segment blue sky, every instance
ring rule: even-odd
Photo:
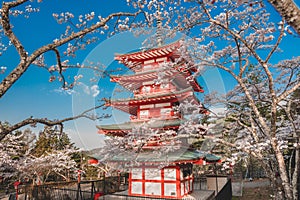
[[[110,96],[115,85],[109,83],[107,79],[98,81],[100,93],[95,99],[91,94],[87,96],[84,85],[77,86],[75,92],[71,95],[59,90],[60,84],[57,82],[49,83],[49,74],[46,70],[32,66],[26,72],[17,82],[0,100],[0,120],[9,122],[13,124],[30,116],[38,118],[46,117],[50,119],[58,119],[71,116],[93,106],[99,98]],[[132,9],[126,6],[126,1],[118,0],[52,0],[48,1],[46,0],[42,3],[37,5],[40,9],[40,13],[32,13],[28,20],[21,16],[13,19],[12,20],[16,34],[23,43],[28,52],[31,52],[41,45],[49,43],[58,36],[64,30],[64,26],[58,25],[52,17],[52,13],[58,13],[70,11],[76,15],[83,14],[94,11],[97,14],[105,16],[112,12],[123,11],[131,11]],[[114,53],[122,53],[132,51],[139,48],[144,38],[134,38],[131,34],[125,33],[113,37],[109,39],[103,36],[102,40],[98,43],[90,45],[86,50],[78,52],[77,57],[72,60],[72,63],[84,63],[92,60],[96,61],[98,60],[111,68],[117,67],[117,63],[113,61]],[[119,122],[125,120],[128,116],[122,113],[114,111],[114,118],[101,122],[92,122],[88,120],[80,120],[66,124],[66,130],[71,138],[78,147],[89,149],[99,147],[104,138],[97,134],[96,123],[110,123],[114,120]],[[225,73],[211,70],[200,81],[205,86],[206,91],[212,91],[220,87],[218,79],[226,83],[221,90],[229,90],[233,85],[233,81]],[[275,63],[284,58],[291,58],[300,54],[300,39],[288,35],[285,37],[281,47],[285,51],[273,58],[272,62]],[[0,56],[0,66],[6,66],[9,70],[4,74],[0,75],[0,81],[18,62],[14,48],[10,48],[3,56]],[[84,80],[89,78],[94,75],[84,71],[73,71],[69,74],[84,74]],[[272,12],[274,21],[279,21],[279,17],[274,10]],[[32,130],[38,132],[41,126]]]

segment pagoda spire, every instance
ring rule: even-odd
[[[160,47],[162,46],[164,42],[163,43],[162,32],[163,27],[162,22],[163,19],[161,15],[160,7],[159,5],[157,9],[158,11],[156,20],[157,26],[156,34],[157,40],[157,46]]]

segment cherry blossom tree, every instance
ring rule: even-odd
[[[69,181],[71,177],[76,178],[77,173],[76,162],[72,158],[72,154],[78,151],[72,149],[65,148],[67,149],[60,150],[53,152],[46,152],[42,156],[36,157],[32,155],[28,155],[21,160],[22,164],[16,165],[17,169],[19,172],[19,178],[26,178],[37,182],[32,182],[35,184],[42,184],[48,180],[49,175],[54,174],[59,176],[63,178],[64,180]]]
[[[234,148],[235,150],[231,152],[234,156],[233,160],[249,157],[255,155],[255,158],[259,160],[265,171],[270,178],[274,180],[273,185],[275,189],[280,190],[282,186],[282,182],[278,180],[277,175],[279,171],[278,165],[275,158],[274,151],[271,147],[271,142],[268,137],[266,137],[257,119],[253,113],[252,109],[249,105],[247,98],[240,93],[244,92],[240,86],[237,86],[225,96],[221,98],[214,97],[214,100],[218,102],[223,102],[227,109],[224,125],[224,129],[219,130],[223,132],[223,138],[217,141],[223,144]],[[293,94],[289,97],[284,99],[281,103],[277,105],[276,128],[276,132],[274,136],[278,142],[278,148],[283,155],[288,177],[293,190],[297,192],[297,181],[298,173],[295,168],[299,159],[298,152],[299,141],[298,143],[299,115],[295,112],[297,108],[291,108],[292,102],[300,101],[298,99],[292,98]],[[257,66],[255,67],[251,66],[245,73],[247,79],[247,87],[252,96],[255,100],[255,105],[268,125],[269,127],[271,124],[271,106],[269,101],[270,97],[266,86],[268,80]],[[286,78],[283,74],[288,74],[292,71],[286,70],[285,65],[281,68],[278,66],[282,74],[276,78],[276,84],[282,84],[286,87]],[[297,63],[295,68],[290,66],[297,74],[298,68]],[[243,154],[240,152],[245,152],[248,154]],[[232,165],[232,161],[227,163]]]
[[[76,179],[77,169],[77,164],[74,159],[74,155],[78,154],[79,150],[74,147],[72,143],[68,142],[69,140],[66,135],[62,135],[61,140],[54,141],[55,137],[49,137],[45,145],[37,142],[35,134],[28,129],[27,129],[22,132],[18,131],[7,135],[0,144],[1,148],[0,153],[1,156],[0,161],[0,174],[5,180],[10,181],[20,179],[25,180],[23,179],[33,180],[34,184],[42,183],[47,181],[50,175],[59,176],[66,180],[70,180],[72,177]],[[59,130],[55,130],[57,138],[61,134]],[[50,127],[46,127],[46,131],[50,132]],[[43,153],[41,150],[41,145],[43,145]],[[39,146],[39,150],[37,153],[37,146]]]
[[[17,167],[26,152],[31,149],[32,142],[35,138],[33,133],[29,130],[28,129],[20,133],[19,131],[13,134],[7,135],[0,144],[1,149],[0,152],[0,174],[4,179],[5,180],[9,180],[18,176],[18,172]]]
[[[30,47],[24,45],[15,32],[12,22],[12,18],[24,16],[24,20],[30,20],[30,15],[33,13],[39,14],[39,8],[35,5],[44,3],[39,0],[35,1],[25,0],[13,0],[11,1],[3,1],[0,11],[0,21],[1,25],[0,30],[0,55],[4,56],[8,48],[13,48],[16,50],[19,62],[15,67],[11,69],[6,66],[1,66],[0,71],[0,75],[7,71],[10,73],[5,77],[1,77],[0,88],[0,98],[3,98],[6,93],[26,71],[30,67],[35,65],[47,70],[51,75],[49,81],[59,80],[61,82],[63,89],[68,90],[73,88],[81,77],[77,76],[67,80],[64,75],[68,68],[89,68],[103,74],[103,70],[96,66],[83,66],[76,63],[72,65],[72,59],[76,55],[76,51],[83,49],[88,45],[99,40],[99,34],[111,34],[116,31],[128,29],[137,25],[136,18],[141,12],[137,9],[132,12],[118,12],[112,13],[107,16],[98,15],[94,12],[87,13],[84,15],[74,16],[71,11],[62,13],[53,13],[54,20],[65,27],[65,31],[56,37],[54,36],[53,41],[41,46],[31,52],[27,51]],[[97,118],[89,113],[98,107],[86,111],[76,116],[60,120],[53,120],[45,118],[38,118],[30,117],[10,126],[4,126],[0,123],[0,140],[13,131],[27,125],[43,124],[48,126],[59,125],[63,130],[63,123],[67,121],[74,120],[82,117],[84,118],[95,119]],[[50,64],[44,61],[46,55],[53,55],[56,59],[56,63]]]

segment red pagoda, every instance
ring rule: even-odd
[[[147,137],[144,145],[140,148],[135,156],[130,153],[125,153],[120,155],[116,155],[111,158],[110,162],[128,162],[134,160],[139,163],[130,169],[129,180],[129,190],[128,192],[130,196],[141,196],[167,198],[181,198],[193,191],[193,179],[192,166],[195,164],[202,164],[220,161],[219,157],[209,154],[205,154],[194,149],[189,148],[187,140],[181,140],[174,143],[171,137],[175,138],[181,125],[185,120],[183,114],[174,108],[184,101],[189,102],[201,107],[199,100],[195,97],[194,92],[203,92],[202,88],[194,78],[190,78],[196,70],[188,60],[182,58],[180,50],[183,44],[179,41],[159,47],[133,53],[116,55],[115,59],[133,71],[132,75],[111,76],[111,81],[119,84],[133,93],[133,97],[128,99],[107,100],[107,105],[130,114],[130,121],[122,124],[106,125],[98,125],[99,133],[114,137],[124,137],[132,132],[133,128],[145,124],[154,133],[151,137]],[[178,147],[176,151],[163,151],[164,147],[173,146]],[[201,128],[198,129],[199,135],[204,134],[205,130]],[[204,115],[206,111],[203,107],[200,111]],[[162,139],[166,134],[168,134],[167,139]],[[161,149],[161,153],[155,153]],[[159,76],[163,73],[163,78]],[[168,80],[164,82],[158,80]],[[163,66],[169,66],[167,69]]]

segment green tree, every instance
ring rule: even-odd
[[[72,149],[76,149],[76,148],[68,136],[65,132],[61,132],[54,127],[55,128],[47,126],[46,126],[43,131],[40,132],[38,138],[32,151],[32,155],[39,157],[43,155],[47,152],[48,153],[59,150],[63,150],[67,148]]]

